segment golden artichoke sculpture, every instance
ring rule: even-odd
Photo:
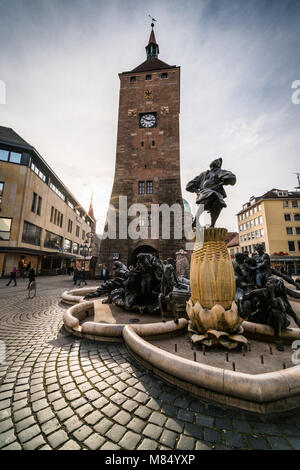
[[[230,349],[236,348],[239,344],[247,344],[247,340],[241,335],[243,331],[241,324],[243,320],[239,317],[237,307],[234,301],[235,295],[235,278],[231,259],[228,252],[225,241],[227,233],[227,229],[217,228],[204,229],[204,240],[203,244],[196,243],[191,262],[190,276],[191,294],[191,298],[187,303],[186,310],[190,320],[189,330],[193,333],[192,340],[195,344],[199,342],[209,346],[220,344]]]
[[[186,309],[189,319],[190,319],[189,330],[192,334],[191,339],[194,344],[200,343],[206,346],[213,346],[219,344],[229,349],[235,349],[239,344],[243,345],[247,345],[247,340],[243,335],[242,337],[243,329],[241,326],[243,319],[239,317],[236,304],[233,301],[230,310],[225,310],[220,304],[216,304],[212,309],[206,309],[202,307],[199,301],[194,305],[191,299],[187,303]]]

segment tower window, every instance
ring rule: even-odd
[[[148,80],[152,80],[152,76],[153,75],[149,74],[147,75],[146,75],[145,79]]]
[[[161,78],[163,79],[167,79],[168,77],[168,73],[165,72],[161,74]]]
[[[152,144],[152,146],[155,146],[155,141],[153,139]]]
[[[146,190],[147,194],[152,194],[153,192],[153,181],[147,181],[147,183]]]
[[[139,181],[138,186],[138,194],[142,195],[145,194],[145,181]]]
[[[135,83],[136,81],[136,76],[132,76],[131,78],[130,76],[130,83]]]
[[[141,142],[141,147],[144,147],[144,141]]]

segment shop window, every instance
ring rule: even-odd
[[[71,253],[72,247],[72,242],[70,240],[66,239],[64,241],[64,252]]]
[[[44,243],[44,247],[45,247],[58,250],[61,248],[62,248],[62,237],[60,237],[60,236],[48,231],[46,231],[45,239]]]
[[[41,241],[41,228],[35,225],[28,222],[24,221],[22,237],[22,242],[34,245],[39,246]]]

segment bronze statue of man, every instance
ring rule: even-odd
[[[210,169],[202,173],[187,184],[186,189],[188,191],[197,193],[196,204],[204,204],[204,209],[210,213],[211,217],[211,223],[210,227],[214,227],[222,209],[226,207],[226,204],[224,200],[227,196],[223,186],[226,185],[234,185],[236,182],[236,177],[232,172],[221,169],[222,163],[222,158],[219,158],[210,163]]]

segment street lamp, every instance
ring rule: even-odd
[[[80,245],[80,249],[82,254],[83,254],[84,258],[84,270],[85,268],[86,262],[86,258],[89,253],[91,248],[90,248],[88,240],[85,240],[84,244]]]

